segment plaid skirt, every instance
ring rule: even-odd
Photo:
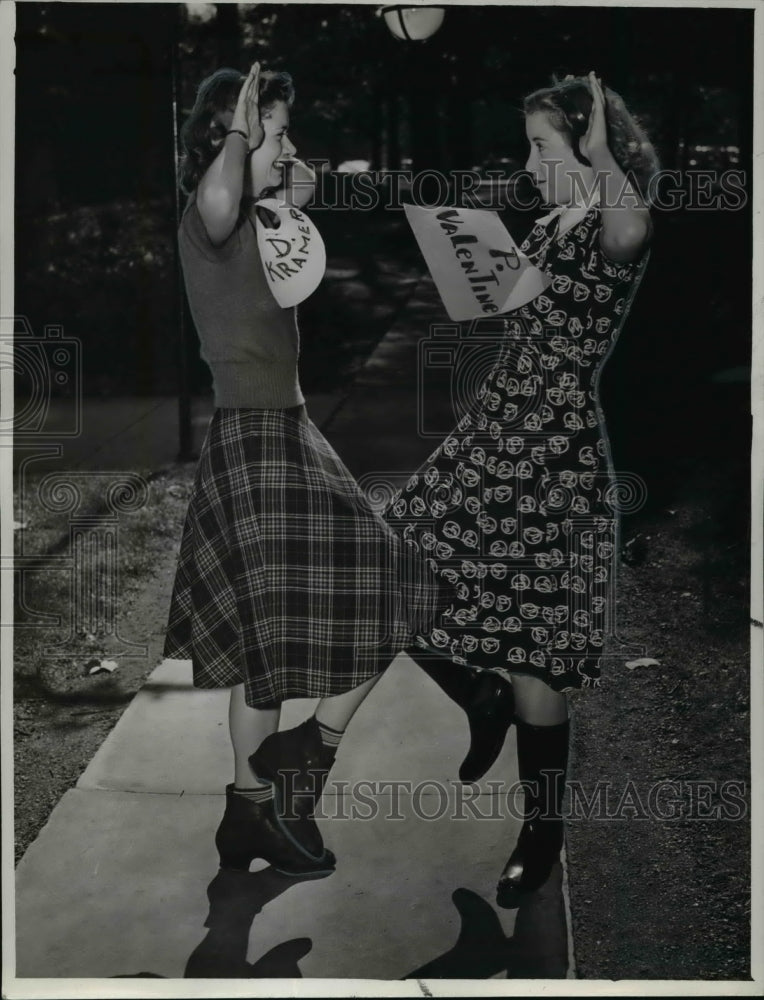
[[[342,694],[378,674],[428,623],[433,624],[449,598],[440,579],[372,506],[344,464],[301,407],[286,409],[221,408],[214,412],[202,450],[182,536],[163,655],[192,661],[195,687],[227,687],[244,683],[247,704],[257,708],[274,707],[287,698]]]

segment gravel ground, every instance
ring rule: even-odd
[[[723,471],[696,466],[673,508],[654,513],[634,526],[647,550],[641,565],[620,567],[617,630],[623,640],[643,647],[614,659],[598,692],[579,696],[574,704],[571,776],[592,796],[596,782],[610,783],[607,808],[568,823],[567,846],[577,972],[582,979],[747,979],[750,975],[750,814],[748,597],[746,592],[748,548],[713,517],[729,486]],[[629,669],[625,664],[643,655],[658,662]]]
[[[568,823],[569,876],[577,973],[585,979],[746,979],[749,974],[749,912],[748,737],[747,544],[719,528],[713,517],[727,484],[723,469],[712,479],[707,469],[697,465],[675,507],[631,521],[629,533],[642,536],[620,574],[618,620],[619,638],[639,648],[618,652],[600,690],[574,699],[571,776],[591,798],[596,782],[612,784],[603,815]],[[193,466],[178,466],[161,479],[163,497],[173,496],[154,557],[122,597],[120,634],[149,641],[148,658],[125,662],[116,676],[73,686],[66,676],[43,687],[22,677],[15,702],[15,811],[17,859],[34,839],[57,802],[75,782],[159,658],[178,544],[166,544],[167,533],[178,539]],[[677,798],[686,818],[663,820],[649,817],[649,789],[662,781],[680,782]],[[659,662],[630,669],[624,663],[643,654]],[[727,803],[721,800],[723,782],[742,782],[743,794],[727,787]],[[732,818],[703,819],[709,808]]]
[[[139,512],[123,515],[119,543],[120,567],[119,608],[115,634],[130,642],[147,644],[146,656],[122,657],[124,647],[112,637],[80,635],[57,649],[46,646],[57,639],[48,630],[16,630],[14,645],[15,694],[14,698],[15,840],[17,862],[42,828],[55,805],[78,778],[154,667],[160,662],[179,539],[196,464],[179,465],[151,482],[147,504]],[[55,584],[50,573],[39,582],[39,593],[33,593],[32,606],[58,610],[55,599],[68,599],[67,589]],[[112,657],[119,665],[115,672],[90,674],[88,665]],[[33,513],[30,528],[45,538],[52,537],[52,525],[43,531],[42,518]]]

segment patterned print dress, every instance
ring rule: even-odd
[[[558,236],[559,215],[547,226],[537,223],[522,246],[523,251],[554,279],[546,292],[503,318],[503,334],[497,344],[497,361],[455,428],[392,501],[384,516],[410,544],[415,545],[457,592],[436,626],[417,635],[415,643],[467,666],[537,676],[558,692],[598,685],[604,644],[612,621],[620,485],[615,478],[597,387],[601,369],[617,338],[647,262],[647,252],[637,263],[615,264],[600,251],[601,214],[596,206],[566,232]]]

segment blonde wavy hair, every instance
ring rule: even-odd
[[[652,200],[652,181],[659,171],[658,155],[639,120],[628,110],[622,97],[610,88],[603,87],[605,98],[608,145],[618,165],[634,183],[647,204]],[[580,151],[580,142],[586,133],[593,101],[591,87],[588,78],[569,76],[562,80],[554,79],[553,85],[535,91],[524,98],[523,109],[525,115],[540,112],[546,114],[552,126],[565,136],[577,159],[588,166],[592,165]]]

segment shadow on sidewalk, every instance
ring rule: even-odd
[[[461,918],[461,927],[455,946],[413,971],[402,979],[487,979],[505,973],[508,979],[533,978],[567,978],[567,943],[561,887],[561,869],[558,863],[545,886],[530,895],[518,909],[513,937],[506,936],[494,908],[470,889],[458,888],[452,893],[452,900]],[[208,934],[188,958],[183,978],[303,978],[299,963],[313,948],[313,940],[307,937],[291,939],[275,946],[253,963],[246,961],[251,931],[256,917],[267,905],[300,880],[282,875],[269,867],[255,873],[220,870],[208,886],[209,914],[205,923]],[[133,976],[118,976],[113,978],[164,978],[143,972]]]
[[[270,867],[254,873],[220,870],[208,887],[207,892],[210,904],[209,914],[205,924],[209,933],[189,957],[183,978],[303,978],[298,963],[312,949],[312,939],[305,937],[286,941],[274,947],[254,963],[247,963],[247,955],[250,931],[255,918],[266,905],[301,880],[280,874]]]

